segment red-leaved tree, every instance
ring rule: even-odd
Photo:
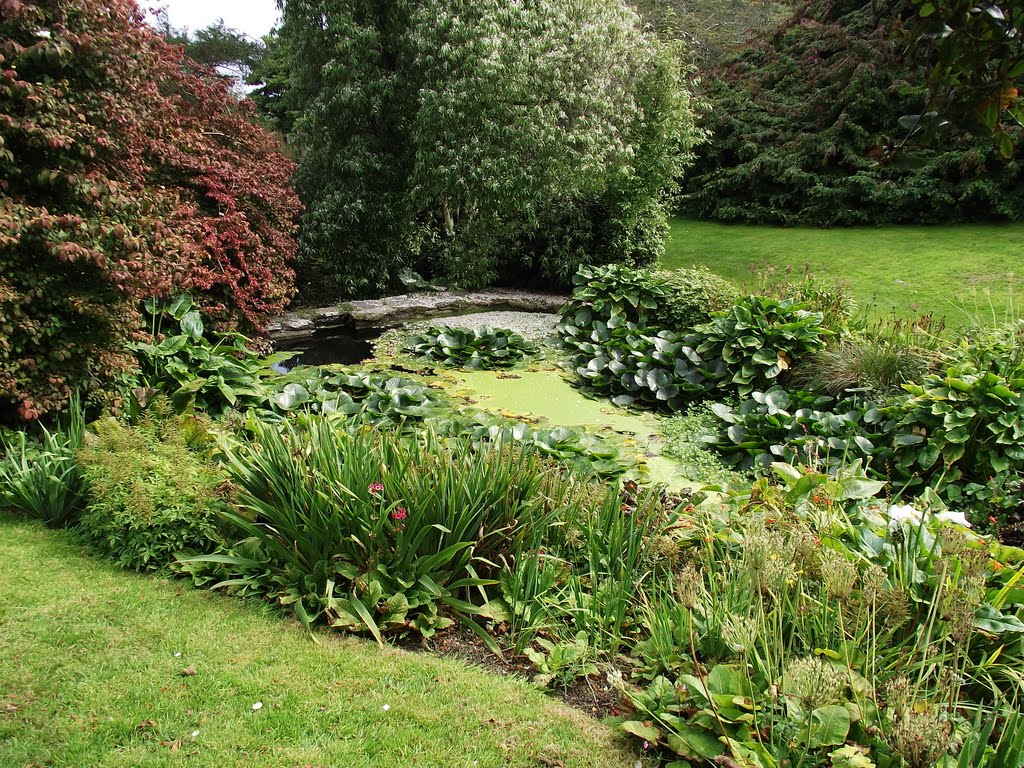
[[[130,362],[123,345],[140,328],[139,305],[144,297],[187,291],[222,325],[253,329],[285,305],[292,292],[295,224],[300,204],[289,184],[294,165],[277,151],[274,139],[251,120],[250,105],[233,98],[223,81],[186,63],[181,48],[169,44],[146,25],[134,0],[0,0],[0,422],[30,420],[60,408],[76,389],[99,401]]]

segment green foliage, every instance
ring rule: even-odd
[[[676,333],[710,317],[715,307],[727,307],[735,292],[727,282],[703,270],[681,271],[677,274],[639,270],[617,265],[581,268],[574,279],[576,287],[569,302],[562,309],[558,331],[579,376],[585,381],[584,391],[610,395],[618,405],[646,404],[679,410],[688,398],[704,393],[711,387],[709,380],[724,374],[721,362],[701,356],[695,349],[700,339],[696,336]]]
[[[251,71],[266,55],[266,49],[262,41],[254,40],[238,30],[228,27],[222,18],[207,26],[194,31],[172,28],[165,14],[158,14],[157,28],[170,43],[183,46],[185,54],[190,60],[223,76],[240,80],[247,77]]]
[[[315,367],[299,367],[276,381],[278,392],[271,396],[271,405],[275,410],[286,413],[308,410],[314,413],[337,414],[350,417],[360,422],[376,426],[411,421],[419,421],[430,415],[437,415],[442,396],[419,381],[385,373],[355,372],[332,373]]]
[[[688,269],[656,270],[651,276],[654,281],[664,286],[666,294],[658,299],[658,306],[649,312],[649,324],[653,327],[678,331],[688,330],[710,319],[714,312],[727,310],[739,297],[735,286],[727,280],[703,266]]]
[[[910,0],[910,5],[916,15],[907,32],[910,42],[909,53],[928,67],[929,106],[936,105],[936,112],[906,116],[905,121],[924,130],[929,129],[926,121],[940,127],[949,121],[973,133],[991,138],[1003,157],[1011,158],[1020,142],[1020,133],[1008,129],[1024,124],[1024,100],[1020,97],[1024,84],[1024,52],[1019,41],[1020,31],[1024,24],[1024,9],[1017,3],[1004,1],[975,3],[964,0],[938,3],[927,0]]]
[[[1019,219],[1024,208],[1020,162],[1003,159],[990,138],[963,137],[947,131],[930,146],[901,146],[914,123],[901,128],[900,117],[926,112],[925,72],[906,56],[902,29],[915,13],[908,0],[884,0],[868,10],[857,4],[810,0],[799,5],[776,30],[749,43],[734,59],[719,66],[708,80],[705,95],[713,105],[705,124],[712,135],[685,182],[683,208],[703,218],[753,223],[808,224],[818,226],[893,223],[944,223],[985,219]],[[1009,131],[1019,141],[1020,127]]]
[[[721,453],[726,464],[740,470],[769,469],[775,461],[783,461],[795,465],[821,466],[835,472],[854,460],[877,456],[882,467],[897,422],[886,416],[871,402],[855,396],[838,399],[803,391],[787,391],[779,386],[763,392],[754,392],[735,409],[721,402],[710,407],[719,419],[717,428],[704,439]]]
[[[194,407],[211,415],[221,415],[232,409],[240,410],[265,404],[269,397],[268,380],[277,376],[272,366],[292,356],[286,352],[263,358],[248,348],[249,339],[238,333],[214,333],[213,343],[205,336],[202,315],[193,306],[191,297],[182,295],[167,303],[151,299],[144,308],[150,317],[153,342],[133,342],[128,348],[135,354],[139,367],[129,381],[134,405],[142,407],[156,394],[164,394],[179,412]],[[155,343],[165,324],[176,325],[175,333]]]
[[[511,6],[491,0],[465,5],[443,0],[389,3],[386,7],[362,0],[320,1],[285,5],[283,36],[289,40],[298,99],[304,106],[294,137],[304,149],[296,181],[307,207],[300,247],[304,291],[309,296],[379,294],[396,287],[400,272],[411,267],[428,278],[468,287],[490,284],[501,275],[565,284],[581,263],[614,261],[647,262],[659,255],[667,223],[663,203],[699,135],[679,65],[659,43],[641,33],[635,15],[613,0],[584,0]]]
[[[577,678],[596,674],[598,670],[593,661],[594,654],[586,633],[580,632],[569,642],[556,643],[542,638],[535,640],[539,649],[527,648],[525,653],[537,671],[532,681],[539,687],[559,686],[566,687]]]
[[[254,585],[295,612],[307,624],[320,620],[349,631],[367,631],[380,641],[385,634],[416,632],[426,636],[452,622],[440,614],[441,608],[467,623],[482,610],[470,600],[494,581],[480,576],[504,554],[513,552],[529,530],[542,531],[579,500],[575,482],[545,468],[533,453],[506,444],[481,452],[460,441],[445,443],[434,437],[406,438],[391,433],[362,430],[350,431],[326,417],[312,417],[276,428],[253,422],[254,443],[223,444],[226,467],[238,491],[238,511],[222,513],[241,536],[253,537],[262,549],[263,559],[218,555],[192,562],[219,562],[230,577],[225,585]]]
[[[439,328],[431,328],[421,334],[409,337],[405,343],[405,351],[429,362],[437,362],[444,366],[466,368],[471,370],[509,368],[521,362],[536,350],[518,334],[506,329],[493,329],[487,326],[481,326],[471,329],[444,326]]]
[[[123,567],[141,571],[162,569],[172,563],[178,554],[210,552],[219,545],[218,514],[227,507],[219,492],[224,478],[187,445],[194,427],[175,418],[158,414],[135,426],[127,426],[107,417],[93,424],[78,455],[84,476],[88,501],[81,515],[78,531],[85,542]]]
[[[666,270],[643,270],[622,265],[582,266],[573,277],[574,289],[570,300],[562,309],[562,328],[576,327],[580,331],[589,332],[597,321],[608,322],[614,315],[639,327],[683,332],[710,319],[713,312],[728,309],[737,298],[736,289],[731,283],[705,268]]]
[[[248,95],[263,119],[269,122],[275,131],[286,137],[292,132],[301,110],[297,100],[290,65],[291,49],[289,40],[276,28],[263,38],[263,55],[253,62],[245,79],[247,85],[256,87]]]
[[[40,427],[43,437],[38,441],[31,439],[26,431],[0,432],[0,508],[8,508],[54,525],[62,525],[72,520],[81,503],[83,493],[81,469],[75,455],[82,442],[85,420],[83,408],[77,396],[73,396],[65,418],[67,426],[53,430]]]
[[[830,333],[822,328],[822,314],[807,311],[806,306],[789,300],[780,301],[760,296],[749,296],[741,300],[728,311],[716,313],[712,320],[695,328],[694,333],[700,338],[695,350],[701,357],[722,360],[727,373],[718,386],[734,386],[742,397],[755,389],[766,388],[791,368],[795,361],[825,346],[824,337]]]
[[[685,406],[687,400],[704,394],[712,388],[714,379],[725,375],[724,364],[715,360],[705,361],[693,347],[699,339],[695,337],[680,337],[670,331],[655,332],[621,320],[621,316],[614,314],[607,324],[599,320],[595,321],[592,330],[584,336],[577,326],[563,325],[563,342],[570,351],[577,375],[583,380],[582,392],[608,395],[617,406],[642,405],[678,410]]]
[[[682,335],[655,324],[693,320],[696,307],[685,308],[686,298],[706,297],[709,303],[724,300],[728,293],[719,279],[696,274],[706,281],[681,296],[681,311],[673,307],[673,299],[681,293],[680,283],[669,283],[657,272],[653,276],[620,266],[581,270],[577,278],[579,286],[563,310],[558,330],[587,391],[609,395],[617,405],[647,404],[679,411],[688,399],[718,388],[735,387],[741,396],[773,382],[789,369],[795,360],[824,346],[824,338],[829,332],[821,327],[822,314],[807,311],[806,305],[759,296],[747,296],[726,311],[712,312],[710,321],[694,326],[691,333]]]
[[[953,367],[943,376],[927,376],[921,384],[905,386],[912,396],[899,407],[900,418],[894,444],[899,448],[898,467],[908,478],[912,487],[929,486],[952,504],[969,505],[987,518],[986,511],[1001,521],[1013,523],[1021,520],[1024,502],[1020,479],[1024,469],[1024,377],[1004,378],[992,372],[980,372]]]
[[[682,760],[819,766],[936,765],[948,754],[954,765],[958,731],[966,733],[980,710],[987,720],[1005,708],[1016,709],[1022,689],[1014,667],[1018,662],[1022,604],[1020,594],[1009,595],[1022,572],[991,562],[999,549],[960,526],[954,513],[884,505],[873,499],[883,483],[870,481],[855,464],[833,477],[777,464],[779,487],[761,479],[752,488],[684,512],[676,529],[678,545],[685,549],[668,588],[654,594],[648,639],[634,646],[641,678],[661,670],[644,692],[630,694],[638,715],[620,728]],[[914,761],[923,743],[933,752],[930,761]],[[990,666],[994,649],[1015,654]]]
[[[969,367],[980,372],[989,372],[1009,378],[1019,378],[1024,372],[1024,320],[997,325],[973,328],[962,336],[951,349],[945,350],[947,355],[955,364]]]

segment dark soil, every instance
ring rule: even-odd
[[[524,656],[517,656],[510,650],[505,650],[501,658],[485,646],[481,639],[464,626],[457,624],[429,639],[399,643],[404,649],[430,652],[440,656],[456,658],[494,674],[530,680],[535,672],[528,658]],[[604,673],[577,679],[567,686],[551,686],[547,692],[597,719],[630,713],[631,709],[628,701],[621,697],[620,692],[609,684]]]

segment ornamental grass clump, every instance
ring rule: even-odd
[[[41,439],[32,439],[25,430],[0,433],[0,508],[7,508],[54,525],[62,525],[72,520],[82,501],[82,472],[74,453],[81,447],[85,427],[84,410],[76,394],[72,399],[64,426],[53,430],[41,428]]]
[[[251,422],[252,442],[222,441],[223,462],[237,492],[235,509],[221,513],[239,540],[249,537],[258,544],[258,553],[243,556],[230,553],[187,561],[187,567],[216,564],[222,568],[224,586],[256,589],[292,609],[307,626],[318,620],[347,631],[367,632],[381,642],[386,634],[418,633],[427,636],[457,619],[478,628],[471,618],[479,613],[495,580],[496,563],[517,550],[529,532],[544,532],[565,516],[577,516],[589,485],[551,467],[534,452],[508,443],[478,450],[463,440],[443,440],[430,433],[417,436],[368,429],[337,418],[312,416],[278,426]]]

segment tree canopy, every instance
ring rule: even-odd
[[[380,293],[394,286],[403,267],[464,285],[483,285],[516,271],[566,283],[580,261],[608,259],[651,260],[661,249],[665,224],[664,199],[697,137],[688,93],[683,86],[679,65],[656,40],[642,34],[636,15],[614,0],[529,0],[524,2],[431,0],[379,3],[366,0],[292,0],[285,5],[283,36],[289,40],[302,115],[295,129],[302,154],[296,185],[308,206],[300,246],[301,264],[317,275],[320,287],[345,295]]]
[[[990,135],[979,138],[948,130],[929,143],[908,137],[929,101],[927,76],[916,57],[907,54],[908,28],[916,16],[909,0],[808,0],[773,31],[754,40],[710,73],[706,93],[714,105],[705,123],[712,133],[686,183],[683,201],[686,210],[704,217],[758,223],[830,225],[893,223],[925,223],[1020,217],[1024,211],[1024,187],[1020,162],[1002,158]]]
[[[270,313],[282,310],[292,291],[293,233],[299,207],[289,183],[293,165],[276,151],[274,139],[253,123],[251,108],[232,97],[222,79],[199,76],[182,58],[181,49],[167,43],[145,23],[134,0],[0,0],[0,259],[0,423],[38,417],[63,405],[75,388],[87,397],[102,398],[128,362],[123,344],[142,326],[138,309],[143,298],[191,290],[211,319],[225,326],[258,327]]]
[[[907,124],[936,130],[947,122],[978,135],[991,135],[1003,156],[1008,158],[1013,156],[1019,128],[1024,128],[1024,4],[1007,0],[911,0],[910,6],[917,13],[908,23],[912,55],[924,66],[930,91],[929,111],[907,117]]]

